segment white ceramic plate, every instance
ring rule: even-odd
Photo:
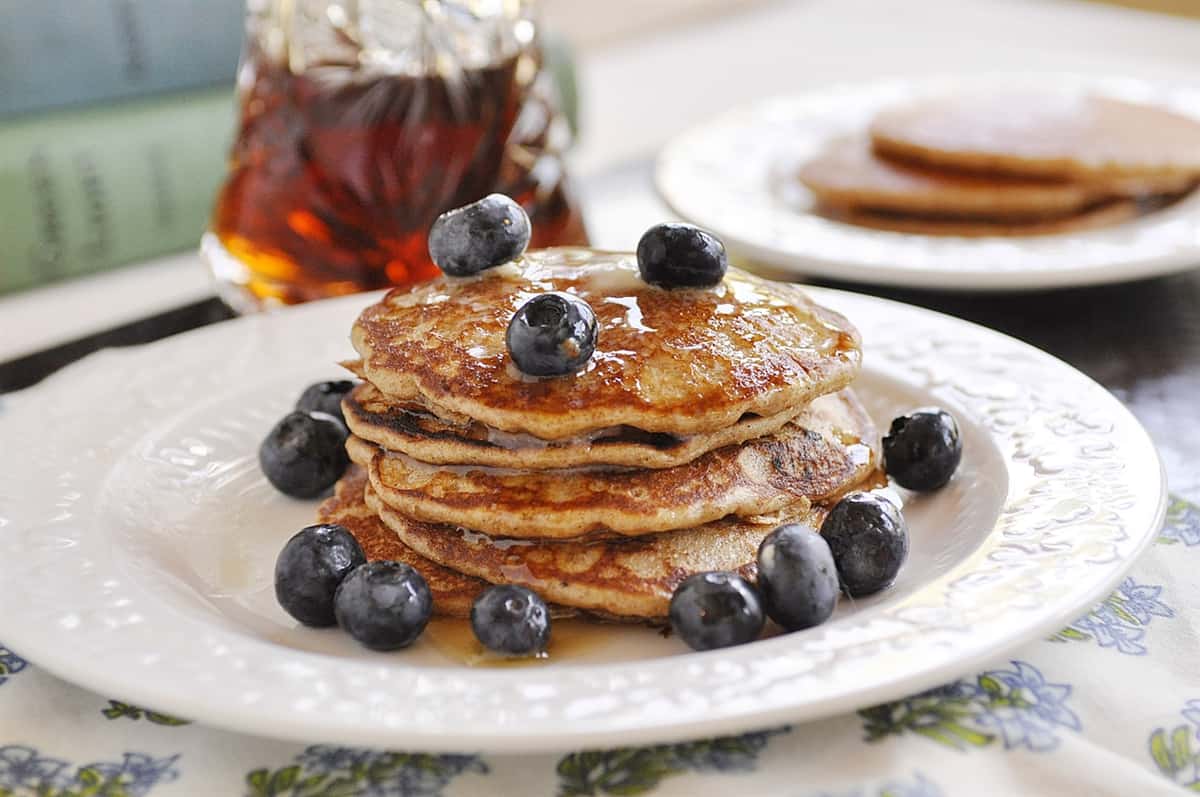
[[[684,218],[719,234],[733,253],[775,276],[819,276],[848,281],[947,290],[1031,290],[1139,279],[1197,267],[1200,262],[1200,190],[1163,210],[1111,228],[1048,236],[972,238],[915,235],[869,229],[834,221],[812,214],[812,195],[794,177],[799,165],[832,137],[863,131],[878,110],[933,94],[976,91],[989,86],[1028,86],[1031,82],[1048,90],[1092,92],[1163,106],[1200,117],[1200,88],[1122,79],[1038,75],[907,80],[835,87],[821,91],[770,100],[729,112],[678,137],[661,152],[656,169],[657,186],[667,203]]]
[[[465,668],[423,639],[410,651],[380,655],[360,648],[339,631],[298,628],[273,601],[273,560],[286,538],[312,520],[315,503],[285,499],[267,486],[256,465],[257,442],[307,383],[338,374],[351,321],[370,297],[353,297],[221,324],[140,348],[97,354],[33,389],[0,402],[0,641],[57,675],[109,696],[219,726],[270,736],[413,749],[505,751],[589,748],[693,737],[814,718],[898,697],[959,675],[1001,651],[1059,628],[1107,594],[1157,529],[1166,493],[1158,456],[1143,429],[1111,395],[1076,371],[1035,349],[974,325],[895,303],[821,289],[815,296],[856,320],[868,342],[859,392],[879,422],[917,405],[940,404],[957,413],[965,438],[964,464],[949,487],[934,495],[913,498],[904,509],[912,532],[911,556],[894,587],[870,599],[843,602],[833,620],[817,629],[723,651],[696,653],[647,629],[610,628],[573,656],[517,669]]]

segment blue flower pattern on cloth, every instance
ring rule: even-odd
[[[135,797],[148,794],[152,788],[162,782],[172,780],[178,775],[175,766],[179,755],[161,759],[138,753],[125,753],[123,762],[117,763],[94,763],[87,766],[103,775],[106,782],[113,782],[121,784],[127,793]]]
[[[1178,785],[1194,792],[1200,792],[1200,699],[1192,699],[1186,703],[1181,713],[1186,722],[1169,729],[1160,727],[1151,733],[1148,744],[1150,755],[1159,771]]]
[[[0,644],[0,685],[3,685],[8,680],[10,676],[15,674],[26,668],[27,662]]]
[[[868,743],[878,741],[888,736],[912,732],[952,748],[962,750],[989,746],[999,739],[1006,750],[1022,748],[1035,752],[1047,752],[1056,749],[1062,729],[1082,731],[1082,723],[1067,703],[1073,689],[1068,685],[1048,682],[1037,668],[1026,662],[1013,660],[1011,669],[992,670],[979,675],[974,681],[963,679],[909,698],[860,711]]]
[[[41,789],[54,788],[61,784],[61,774],[68,766],[67,761],[40,756],[37,750],[31,747],[16,745],[10,745],[0,748],[0,786],[12,790],[25,788],[34,791]]]
[[[1051,637],[1052,641],[1068,641],[1093,640],[1102,648],[1115,648],[1118,652],[1130,655],[1146,655],[1147,648],[1143,641],[1147,627],[1154,617],[1170,618],[1175,616],[1174,609],[1159,599],[1163,590],[1161,586],[1138,583],[1131,577],[1125,579],[1116,591],[1094,610]]]
[[[1058,745],[1057,731],[1063,728],[1079,731],[1082,727],[1079,719],[1066,704],[1072,690],[1069,685],[1048,683],[1037,668],[1024,662],[1014,661],[1015,670],[1001,670],[991,671],[978,679],[976,697],[985,708],[975,716],[982,727],[995,729],[1000,732],[1006,749],[1024,748],[1037,752],[1052,750]]]
[[[1186,546],[1200,546],[1200,506],[1195,505],[1181,499],[1173,499],[1169,506],[1166,521],[1158,539],[1160,544],[1174,544],[1181,543]]]
[[[413,754],[314,744],[294,758],[294,763],[273,771],[267,768],[256,769],[246,776],[249,797],[397,797],[439,797],[450,782],[460,775],[470,772],[486,774],[489,769],[479,756]]]
[[[33,747],[21,745],[0,746],[0,795],[7,797],[75,797],[79,795],[103,795],[107,797],[145,797],[159,784],[175,780],[180,775],[176,765],[179,755],[158,759],[142,753],[125,753],[121,762],[96,762],[76,767],[61,759],[42,755]]]

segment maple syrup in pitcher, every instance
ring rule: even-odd
[[[241,310],[423,281],[438,273],[427,252],[427,231],[438,214],[498,191],[523,204],[532,220],[532,247],[588,243],[582,220],[563,173],[562,154],[570,135],[542,66],[529,2],[500,4],[489,14],[466,2],[277,0],[249,5],[247,39],[239,80],[240,122],[229,165],[203,249],[228,301]]]

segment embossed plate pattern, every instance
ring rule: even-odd
[[[612,629],[591,651],[543,666],[488,670],[459,667],[423,640],[411,651],[385,655],[362,650],[336,630],[298,629],[273,602],[270,575],[275,553],[293,530],[311,521],[314,504],[282,498],[265,484],[255,462],[256,443],[307,382],[337,374],[351,320],[370,297],[351,297],[222,324],[133,350],[101,353],[0,404],[0,641],[59,676],[106,695],[216,725],[264,735],[414,749],[510,751],[588,748],[701,736],[818,717],[901,696],[951,678],[1014,645],[1057,629],[1105,595],[1156,531],[1166,498],[1160,463],[1149,439],[1131,415],[1102,388],[1050,356],[981,327],[902,305],[841,292],[814,290],[815,297],[855,319],[868,343],[859,393],[880,422],[906,407],[938,402],[957,412],[967,440],[963,466],[946,490],[907,502],[913,552],[895,587],[870,599],[843,603],[834,619],[818,629],[700,655],[645,629]]]
[[[799,165],[832,137],[864,130],[877,110],[928,95],[976,91],[989,86],[1027,86],[1032,82],[1045,89],[1096,93],[1167,107],[1184,114],[1200,117],[1200,88],[1130,79],[1045,74],[904,80],[843,86],[765,101],[728,112],[681,135],[665,147],[657,162],[656,181],[663,198],[684,218],[718,233],[734,253],[746,257],[766,274],[825,277],[848,281],[950,290],[1027,290],[1132,280],[1194,268],[1200,261],[1200,190],[1169,207],[1124,224],[1080,233],[1027,237],[969,238],[904,234],[842,224],[811,213],[812,195],[794,178]]]

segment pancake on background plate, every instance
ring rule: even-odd
[[[966,93],[934,98],[880,112],[869,126],[874,148],[883,155],[933,166],[972,172],[1085,181],[1107,178],[1150,177],[1200,178],[1200,121],[1162,108],[1088,94],[1028,91]]]
[[[877,229],[924,235],[972,237],[1005,236],[1032,236],[1078,232],[1105,227],[1134,219],[1139,215],[1138,204],[1130,200],[1115,200],[1072,215],[1036,220],[994,220],[923,217],[858,209],[832,210],[828,212],[829,217],[844,222]]]
[[[889,213],[927,218],[1033,222],[1065,217],[1084,218],[1094,206],[1117,197],[1138,197],[1182,190],[1188,186],[1187,178],[1172,177],[1104,179],[1086,182],[1051,181],[934,169],[883,157],[873,151],[869,140],[863,136],[832,140],[817,156],[802,165],[798,176],[823,207],[844,209],[851,217],[856,212]]]
[[[860,226],[924,236],[1011,237],[1075,233],[1119,224],[1164,207],[1195,186],[1200,177],[1200,121],[1160,108],[1080,93],[1007,90],[938,96],[879,111],[870,123],[868,133],[835,138],[797,170],[796,178],[814,195],[817,212],[833,220]]]

